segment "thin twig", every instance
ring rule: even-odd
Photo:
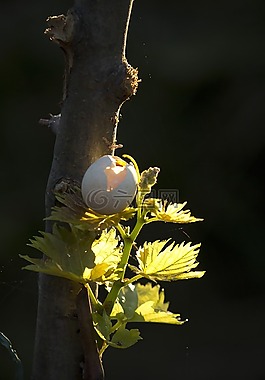
[[[83,380],[104,380],[104,373],[100,357],[98,351],[95,336],[95,331],[93,325],[92,315],[92,311],[90,299],[86,288],[83,286],[77,297],[76,304],[77,302],[77,311],[79,324],[80,328],[80,332],[84,355]]]

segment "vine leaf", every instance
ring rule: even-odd
[[[138,283],[135,285],[128,285],[121,289],[118,299],[111,313],[111,318],[128,322],[146,322],[163,323],[179,325],[183,324],[185,321],[180,321],[180,314],[175,314],[169,311],[168,312],[169,302],[164,302],[165,299],[164,290],[161,290],[159,285],[152,287],[151,282],[144,285]]]
[[[184,224],[191,223],[199,221],[203,221],[203,219],[192,216],[190,210],[184,210],[185,205],[186,207],[187,202],[181,203],[170,203],[165,200],[164,201],[160,199],[149,198],[144,201],[144,207],[151,213],[150,219],[146,222],[160,221]]]
[[[137,208],[129,207],[117,214],[107,215],[100,214],[87,207],[83,200],[80,188],[76,186],[75,187],[62,194],[57,192],[55,196],[60,205],[57,205],[52,208],[52,212],[50,216],[45,219],[47,220],[51,220],[70,224],[81,230],[89,230],[91,231],[100,229],[101,230],[117,225],[122,220],[126,221],[132,218],[136,214]]]
[[[116,226],[121,220],[126,221],[134,217],[135,213],[136,213],[137,209],[133,207],[127,207],[127,208],[120,212],[115,214],[107,215],[102,215],[97,213],[90,209],[88,209],[77,224],[78,227],[82,229],[93,230],[98,229],[102,230],[108,228],[112,226]]]
[[[104,309],[103,311],[103,315],[101,315],[97,313],[92,313],[93,320],[94,324],[94,327],[101,339],[108,343],[110,341],[110,337],[112,325],[111,321]]]
[[[53,233],[41,232],[42,236],[38,236],[31,240],[30,246],[42,252],[46,257],[43,259],[37,259],[26,256],[20,256],[32,264],[27,266],[24,269],[35,271],[66,278],[78,282],[85,284],[89,281],[93,281],[100,284],[109,281],[115,281],[118,277],[119,272],[117,268],[122,254],[122,251],[114,228],[103,231],[100,237],[95,240],[95,232],[83,231],[76,228],[66,228],[55,224],[53,228]]]
[[[121,325],[117,331],[116,331],[112,337],[111,342],[109,342],[109,345],[116,348],[127,348],[133,345],[142,339],[140,335],[140,333],[138,329],[133,329],[129,330],[125,328],[125,325]]]
[[[192,246],[190,242],[186,244],[185,243],[177,244],[174,242],[168,245],[169,240],[165,240],[163,241],[156,241],[152,243],[148,242],[144,243],[143,247],[140,247],[136,255],[140,268],[130,265],[130,267],[134,272],[154,281],[158,280],[163,281],[173,281],[182,279],[199,278],[203,276],[205,272],[203,271],[190,271],[195,268],[199,264],[196,260],[199,251],[200,243]]]
[[[126,322],[120,325],[117,329],[113,328],[110,318],[104,310],[103,315],[97,313],[93,313],[94,328],[99,336],[106,344],[115,348],[127,348],[133,345],[142,338],[140,337],[140,333],[138,329],[133,329],[129,330],[125,328]]]
[[[104,263],[113,265],[117,266],[121,258],[122,252],[122,246],[120,245],[120,241],[116,234],[116,230],[113,226],[111,229],[107,230],[107,229],[102,232],[99,238],[93,241],[92,246],[92,250],[96,256],[94,261],[96,265],[104,262]]]
[[[47,259],[46,260],[42,259],[36,259],[31,257],[27,255],[20,255],[18,256],[33,264],[23,267],[22,269],[30,270],[31,271],[43,273],[54,276],[61,277],[77,282],[83,283],[85,281],[83,281],[81,276],[77,276],[73,273],[65,271],[65,270],[56,263],[54,261]]]
[[[123,270],[117,268],[122,256],[122,247],[119,239],[116,234],[116,230],[113,226],[111,229],[102,231],[102,232],[99,238],[93,241],[91,248],[95,256],[94,262],[95,266],[91,269],[87,267],[83,273],[83,277],[87,280],[94,281],[99,283],[103,283],[107,281],[116,281],[119,277],[119,272]]]

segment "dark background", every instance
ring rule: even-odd
[[[125,144],[120,153],[128,153],[136,158],[142,170],[150,166],[160,166],[161,172],[157,189],[176,191],[180,201],[186,200],[194,215],[204,217],[205,221],[184,228],[194,242],[202,242],[199,269],[208,271],[202,279],[163,284],[172,310],[190,321],[182,327],[166,326],[152,324],[139,326],[144,340],[128,350],[108,349],[105,355],[106,380],[138,379],[221,380],[264,380],[264,331],[265,301],[264,207],[265,111],[265,53],[265,2],[260,0],[172,1],[136,0],[131,21],[127,52],[129,63],[138,68],[142,80],[137,96],[123,106],[119,132],[119,142]],[[0,330],[11,339],[21,358],[26,372],[25,379],[29,379],[33,347],[37,299],[37,276],[33,273],[20,271],[24,262],[17,257],[19,253],[33,253],[25,246],[29,238],[43,228],[45,186],[52,159],[54,136],[44,127],[38,125],[39,119],[59,112],[64,62],[61,51],[42,34],[47,16],[65,13],[71,1],[13,1],[1,1],[0,21],[1,41],[0,83],[1,199],[0,237],[1,241],[0,266]],[[176,225],[149,225],[139,240],[173,237],[177,241],[188,239]],[[14,367],[6,350],[0,346],[0,380],[14,379]]]

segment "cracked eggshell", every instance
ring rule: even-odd
[[[83,199],[87,206],[98,213],[107,215],[120,212],[130,205],[135,196],[137,189],[137,174],[133,164],[129,164],[117,156],[105,155],[94,162],[87,170],[83,178],[81,188]]]

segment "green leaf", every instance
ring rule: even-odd
[[[111,322],[110,318],[104,310],[103,315],[96,313],[91,314],[93,317],[94,327],[96,331],[99,336],[106,344],[111,346],[115,348],[127,348],[131,346],[141,339],[140,335],[139,330],[135,329],[129,330],[125,328],[125,324],[121,324],[113,334],[114,329]]]
[[[138,329],[132,329],[130,330],[126,329],[124,325],[122,325],[116,332],[113,336],[109,345],[116,348],[127,348],[133,345],[143,338],[140,337],[140,333]]]
[[[163,323],[179,325],[183,324],[185,322],[180,320],[180,315],[168,311],[169,303],[164,301],[165,299],[164,290],[160,290],[159,284],[153,287],[150,282],[145,285],[138,283],[135,285],[128,285],[121,289],[118,299],[112,311],[111,316],[112,319],[116,319],[125,322],[146,322]]]
[[[121,305],[118,299],[117,299],[113,307],[111,314],[111,319],[114,319],[120,321],[126,320],[125,313],[125,311]]]
[[[76,186],[72,189],[68,189],[68,192],[64,192],[63,194],[57,193],[55,194],[56,198],[62,205],[53,207],[51,215],[45,220],[53,220],[59,222],[64,222],[72,225],[79,229],[84,230],[89,230],[91,231],[100,229],[101,230],[118,224],[122,220],[126,221],[134,216],[137,210],[132,207],[128,207],[120,213],[109,215],[105,215],[99,214],[92,210],[87,207],[83,200],[80,188]]]
[[[82,277],[74,275],[73,273],[64,271],[59,265],[48,259],[36,259],[32,258],[27,255],[18,255],[22,258],[32,263],[32,265],[28,265],[22,268],[22,269],[31,270],[29,271],[39,272],[47,274],[65,278],[73,281],[82,283],[83,281]]]
[[[92,313],[93,320],[94,324],[94,327],[98,334],[104,341],[109,342],[110,338],[111,331],[112,325],[111,321],[104,309],[103,314],[104,315],[101,315],[97,313]]]
[[[70,279],[77,282],[84,283],[91,281],[99,283],[103,283],[107,281],[114,281],[118,279],[119,275],[118,265],[122,254],[121,246],[119,246],[119,241],[116,237],[115,229],[113,228],[108,231],[103,231],[99,239],[94,240],[95,233],[90,231],[83,231],[73,227],[69,228],[62,227],[55,224],[53,228],[53,233],[41,232],[42,236],[32,240],[30,245],[45,254],[47,258],[43,259],[35,259],[28,256],[20,256],[34,265],[25,266],[25,269],[31,270]]]
[[[95,237],[95,233],[82,231],[74,228],[67,228],[54,224],[53,229],[53,233],[41,232],[41,236],[37,236],[32,239],[30,246],[40,251],[51,260],[45,260],[45,267],[38,262],[42,269],[46,268],[44,273],[47,273],[47,270],[51,269],[54,275],[58,275],[58,271],[68,273],[67,279],[70,273],[79,278],[82,278],[85,267],[93,267],[95,255],[91,248],[92,243]],[[64,277],[62,273],[59,274]]]
[[[119,239],[116,235],[116,230],[113,226],[110,230],[106,230],[102,231],[101,236],[92,243],[92,250],[95,255],[95,267],[91,269],[86,268],[84,275],[85,278],[95,282],[102,283],[109,281],[114,281],[118,279],[120,274],[122,270],[117,268],[122,256],[122,247]]]
[[[121,220],[126,221],[132,218],[133,218],[136,213],[137,209],[132,207],[127,207],[127,208],[120,212],[115,214],[107,215],[98,214],[89,208],[85,213],[85,214],[81,219],[81,223],[79,222],[78,224],[79,228],[86,229],[100,229],[102,230],[108,228],[112,226],[116,226]]]
[[[169,302],[164,302],[165,300],[164,288],[160,290],[160,286],[158,285],[153,286],[149,281],[147,284],[143,285],[139,283],[136,284],[136,290],[138,297],[138,306],[140,306],[149,301],[153,301],[154,303],[154,307],[156,310],[163,311],[167,311],[169,306]]]
[[[203,271],[190,271],[193,269],[199,264],[196,260],[199,251],[200,243],[191,247],[191,243],[187,243],[175,244],[174,242],[168,245],[167,246],[168,241],[156,241],[152,243],[144,243],[143,247],[138,250],[136,255],[140,268],[130,265],[130,267],[134,272],[154,281],[158,280],[165,281],[173,281],[182,279],[199,278],[203,276],[205,272]]]
[[[122,252],[122,248],[120,244],[120,239],[117,237],[115,228],[110,228],[112,229],[102,231],[102,232],[99,238],[95,240],[92,244],[92,249],[95,255],[95,264],[104,263],[117,265],[121,258]]]
[[[191,214],[190,210],[182,210],[188,202],[180,203],[169,203],[160,199],[149,198],[144,201],[144,207],[150,212],[151,216],[147,222],[160,221],[184,224],[191,223],[199,221],[203,221],[203,219],[194,217]]]
[[[128,320],[133,318],[136,310],[138,306],[138,295],[136,290],[135,292],[135,286],[131,285],[124,287],[120,290],[119,295],[119,302],[122,307],[125,316]]]

